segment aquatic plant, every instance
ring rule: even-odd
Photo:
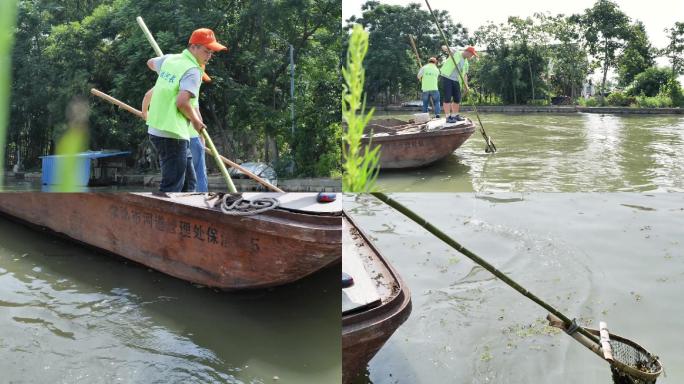
[[[13,33],[15,26],[16,1],[10,0],[3,0],[0,4],[0,190],[2,189],[4,172],[5,149],[6,135],[6,127],[9,120],[9,99],[10,87],[11,55],[14,37]]]
[[[88,133],[88,129],[89,107],[86,101],[77,99],[70,103],[67,111],[67,115],[69,122],[68,128],[58,141],[56,148],[56,153],[59,157],[56,163],[57,168],[56,172],[58,183],[55,187],[54,192],[75,192],[79,191],[79,176],[83,169],[80,162],[90,160],[79,159],[77,154],[87,149]]]
[[[343,192],[374,192],[379,169],[379,146],[369,149],[372,145],[362,146],[361,141],[364,129],[373,116],[374,108],[367,113],[365,111],[366,100],[363,91],[365,72],[362,62],[368,50],[368,33],[360,25],[356,24],[350,36],[346,67],[341,69],[345,81],[342,94],[342,116],[347,126],[343,138]]]

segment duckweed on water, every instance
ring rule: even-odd
[[[558,328],[552,327],[548,325],[546,320],[542,318],[537,318],[533,324],[516,324],[503,329],[503,334],[509,336],[515,336],[521,339],[525,339],[534,336],[553,336],[563,332]]]

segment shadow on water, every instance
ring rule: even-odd
[[[333,382],[341,380],[341,335],[339,285],[340,265],[329,268],[291,285],[272,289],[242,292],[223,292],[197,286],[152,270],[141,265],[26,228],[0,216],[0,347],[12,351],[10,358],[0,365],[7,379],[47,382],[88,377],[90,382],[222,382],[239,383],[277,380],[282,383]],[[49,367],[32,371],[31,366]]]
[[[382,181],[380,184],[381,189],[393,192],[406,192],[423,190],[426,183],[436,187],[431,192],[462,190],[473,191],[470,173],[472,168],[466,163],[462,157],[457,154],[453,154],[445,158],[426,167],[409,169],[391,170],[381,170],[380,178]]]

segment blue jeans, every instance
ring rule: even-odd
[[[428,112],[429,97],[432,97],[434,105],[435,111],[435,115],[439,115],[441,111],[440,102],[440,94],[438,90],[432,91],[426,91],[422,92],[423,112]]]
[[[192,154],[192,161],[197,181],[196,192],[208,192],[208,181],[207,177],[205,155],[204,146],[201,141],[199,137],[192,137],[190,140],[190,150]]]
[[[159,155],[162,178],[159,190],[161,192],[169,192],[194,191],[196,184],[196,178],[192,162],[192,156],[189,147],[189,141],[180,139],[166,138],[150,135],[150,140],[157,151]]]

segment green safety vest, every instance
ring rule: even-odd
[[[422,90],[423,92],[432,91],[438,90],[438,79],[440,72],[436,65],[429,63],[423,67],[423,71],[421,80]]]
[[[442,76],[449,78],[455,70],[454,61],[450,56],[442,66],[440,71]],[[456,54],[453,58],[457,60],[460,58],[459,67],[461,76],[465,77],[468,72],[469,66],[469,60],[465,59],[461,54]],[[461,83],[461,77],[456,72],[455,76],[457,80]],[[460,83],[461,87],[464,85]]]
[[[180,54],[171,55],[165,59],[159,71],[159,75],[155,85],[151,102],[148,114],[148,124],[156,129],[170,134],[180,139],[189,140],[190,137],[198,135],[190,122],[176,106],[176,100],[179,92],[180,80],[183,75],[190,69],[195,68],[199,69],[201,74],[202,70],[195,57],[186,49]],[[191,99],[191,106],[194,108],[198,106],[198,94],[196,98]]]

